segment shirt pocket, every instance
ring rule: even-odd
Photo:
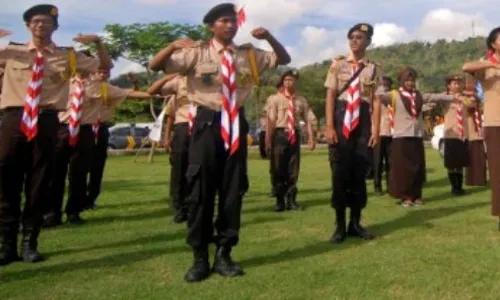
[[[11,71],[8,73],[11,73],[15,80],[19,81],[23,81],[31,78],[31,65],[28,63],[16,61],[12,60],[7,63],[6,68],[7,69]]]
[[[371,98],[371,97],[377,86],[377,82],[376,78],[372,80],[372,74],[373,70],[367,73],[369,74],[362,74],[360,80],[361,94],[363,98]]]
[[[241,66],[237,67],[237,81],[238,87],[251,87],[253,83],[253,78],[252,73],[250,67],[246,66]]]
[[[345,86],[348,82],[351,77],[351,75],[347,73],[342,73],[338,75],[338,92],[340,92]]]
[[[219,69],[217,64],[214,63],[210,64],[202,64],[196,67],[195,74],[194,76],[198,84],[202,87],[209,88],[218,87],[220,84],[219,73]]]

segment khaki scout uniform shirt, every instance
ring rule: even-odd
[[[344,57],[346,56],[338,56],[333,61],[328,73],[324,86],[337,92],[337,99],[340,101],[348,101],[348,93],[347,88],[342,94],[338,94],[340,91],[346,84],[352,76],[352,68],[355,63],[353,56]],[[382,80],[383,72],[381,67],[374,62],[367,59],[363,59],[357,62],[359,64],[364,62],[365,66],[359,76],[360,84],[360,91],[361,99],[371,105],[375,92],[382,84]]]
[[[270,96],[269,101],[268,109],[268,113],[269,119],[276,122],[276,128],[288,128],[288,112],[289,100],[286,96],[279,92],[274,95]],[[308,114],[310,109],[306,99],[300,95],[295,95],[293,99],[294,103],[295,111],[294,120],[295,124],[295,128],[300,127],[300,121],[309,122]]]
[[[101,101],[100,118],[100,122],[108,122],[112,119],[115,108],[121,104],[133,91],[133,89],[122,89],[112,85],[110,83],[96,80],[92,80],[85,90],[86,95],[85,96],[93,101]],[[103,85],[107,91],[107,99],[104,99],[102,93]]]
[[[394,127],[393,138],[414,137],[423,137],[424,131],[424,123],[421,114],[427,104],[431,102],[446,101],[453,101],[454,99],[453,95],[442,94],[420,93],[421,97],[422,105],[420,113],[415,120],[409,112],[408,112],[403,101],[408,101],[402,98],[399,92],[396,92],[395,105],[393,108],[395,110],[394,117]],[[392,104],[392,92],[385,92],[382,90],[377,91],[377,95],[384,105]],[[417,91],[417,98],[419,94]],[[417,105],[417,110],[419,109]]]
[[[4,68],[4,79],[1,97],[0,109],[11,107],[23,107],[25,104],[25,99],[28,89],[28,85],[31,79],[32,69],[36,54],[36,48],[31,41],[28,45],[9,45],[0,49],[0,68]],[[61,111],[66,110],[67,106],[69,91],[70,67],[69,58],[70,48],[61,48],[57,47],[52,43],[45,47],[43,51],[44,60],[43,81],[40,102],[40,107],[44,108],[48,108]],[[99,60],[92,58],[75,51],[76,57],[76,71],[83,72],[96,72],[99,66]]]
[[[446,103],[444,106],[445,115],[444,113],[444,138],[450,139],[451,138],[459,139],[460,138],[458,129],[457,110],[459,106],[459,103],[452,102],[454,103]],[[466,121],[468,115],[467,110],[468,110],[466,106],[462,104],[462,117],[463,121],[464,139],[468,134],[468,127]]]
[[[221,89],[222,83],[220,77],[220,72],[221,60],[224,46],[214,40],[210,40],[212,41],[200,43],[196,46],[191,48],[185,48],[177,51],[167,60],[164,68],[166,73],[179,73],[184,74],[187,78],[187,85],[188,99],[198,105],[204,106],[217,111],[221,111]],[[249,44],[238,46],[233,44],[228,47],[232,52],[236,67],[237,92],[237,105],[240,107],[244,106],[254,84],[252,80],[251,66],[249,58],[249,51],[253,46]],[[268,69],[276,67],[277,59],[275,52],[269,52],[258,49],[255,49],[257,68],[260,74]]]
[[[470,141],[474,141],[481,140],[485,139],[479,133],[476,129],[474,118],[474,111],[472,110],[466,110],[467,118],[466,117],[464,126],[467,127],[467,139]],[[481,119],[481,114],[479,116]],[[482,128],[479,129],[482,131]]]
[[[170,117],[174,118],[174,124],[184,123],[189,122],[189,113],[190,103],[187,96],[187,78],[185,77],[178,76],[173,79],[169,81],[163,86],[161,91],[162,95],[174,95],[167,104],[167,113]]]
[[[102,99],[89,97],[89,94],[91,97],[92,90],[89,86],[98,84],[100,83],[95,81],[89,80],[83,80],[84,90],[84,97],[82,105],[81,117],[81,121],[80,121],[82,125],[93,124],[97,123],[100,117],[100,113],[102,109],[103,105]],[[61,123],[68,123],[69,121],[71,109],[71,99],[75,86],[72,84],[70,88],[71,93],[70,96],[70,101],[68,101],[68,107],[66,111],[59,113],[59,119]]]
[[[475,77],[482,84],[484,96],[484,127],[500,127],[500,69],[490,68],[479,72],[475,72]]]

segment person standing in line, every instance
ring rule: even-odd
[[[478,61],[465,63],[462,70],[472,75],[482,84],[484,96],[484,120],[483,127],[487,153],[487,158],[490,182],[495,183],[490,186],[492,190],[491,197],[492,206],[491,211],[492,216],[500,217],[500,185],[496,183],[500,182],[500,155],[498,149],[500,149],[500,27],[496,27],[490,32],[486,40],[486,45],[488,50],[486,57]],[[499,223],[499,231],[500,229],[500,221]]]
[[[189,164],[188,159],[189,142],[193,126],[193,107],[188,99],[186,81],[186,77],[175,74],[171,74],[165,76],[157,81],[148,89],[148,93],[152,95],[159,93],[164,96],[172,95],[167,105],[168,119],[169,124],[165,133],[166,140],[171,141],[170,146],[171,150],[170,157],[171,168],[170,185],[170,194],[172,201],[172,205],[176,211],[173,221],[175,223],[182,223],[188,220],[188,209],[185,200],[188,193],[186,179],[185,175]],[[171,133],[173,130],[173,139],[171,139]]]
[[[368,241],[375,237],[361,226],[361,213],[367,203],[366,180],[367,168],[373,159],[373,147],[379,142],[380,120],[380,103],[375,94],[382,82],[382,71],[379,65],[365,57],[366,49],[370,45],[373,34],[373,26],[361,22],[350,29],[347,35],[351,52],[347,57],[341,56],[334,59],[329,71],[324,85],[327,89],[325,115],[326,113],[326,139],[329,144],[329,157],[332,174],[332,206],[335,210],[336,229],[331,238],[331,242],[335,244],[343,243],[347,235],[359,237]],[[346,207],[350,207],[350,220],[346,229]]]
[[[383,194],[382,185],[382,173],[385,172],[386,186],[388,191],[389,186],[390,168],[390,147],[392,140],[392,134],[394,122],[394,112],[391,105],[381,105],[380,137],[380,141],[374,148],[374,183],[375,193],[378,197]],[[384,76],[383,79],[383,89],[387,92],[392,90],[393,81],[390,77]]]
[[[238,244],[242,198],[248,189],[247,164],[247,144],[248,124],[245,117],[244,104],[247,100],[255,83],[255,75],[280,64],[284,65],[290,63],[290,58],[284,47],[264,28],[253,29],[252,35],[258,39],[266,40],[274,50],[272,52],[255,49],[251,44],[235,45],[233,39],[238,31],[236,7],[231,3],[223,3],[212,8],[205,16],[203,20],[213,34],[213,38],[206,42],[196,42],[189,40],[179,40],[172,43],[158,53],[150,62],[150,68],[154,71],[162,69],[168,73],[181,73],[187,76],[188,97],[196,107],[193,132],[190,143],[187,176],[189,194],[186,201],[189,207],[187,243],[193,248],[194,261],[183,279],[188,282],[196,282],[206,279],[210,274],[208,254],[208,246],[212,241],[217,245],[213,272],[228,277],[240,276],[244,274],[242,267],[233,261],[231,255],[232,249]],[[216,192],[218,196],[218,214],[214,225],[213,218]],[[214,226],[218,234],[214,238]]]
[[[399,90],[390,92],[381,91],[376,94],[384,105],[392,104],[394,112],[394,127],[393,140],[391,146],[391,157],[390,186],[389,191],[392,197],[402,200],[402,207],[419,206],[423,204],[422,199],[422,187],[424,180],[425,155],[423,141],[423,126],[422,113],[426,104],[431,102],[460,101],[464,99],[459,93],[453,95],[421,93],[416,89],[417,72],[412,67],[405,67],[398,73]]]
[[[12,43],[0,49],[0,68],[4,69],[4,74],[0,107],[4,114],[0,134],[0,265],[6,265],[18,260],[17,243],[20,222],[22,226],[21,257],[26,262],[38,262],[44,259],[38,250],[38,240],[43,220],[42,215],[45,210],[47,190],[53,161],[58,123],[57,113],[66,109],[69,92],[69,81],[76,71],[83,72],[94,72],[100,64],[112,67],[109,55],[97,35],[79,35],[73,39],[83,44],[95,44],[99,54],[99,60],[87,57],[71,48],[56,46],[52,40],[52,35],[58,28],[58,8],[52,5],[35,5],[24,12],[23,19],[32,36],[28,43]],[[24,186],[26,197],[24,209],[21,209],[21,194]],[[0,39],[10,33],[0,29]]]
[[[298,193],[297,184],[300,167],[300,149],[301,145],[300,130],[300,121],[304,121],[307,127],[309,140],[308,144],[312,152],[315,147],[314,132],[312,126],[309,122],[309,113],[310,109],[306,99],[297,91],[297,83],[299,76],[297,71],[290,70],[283,74],[277,86],[279,92],[269,98],[269,103],[267,107],[268,117],[268,130],[266,133],[266,149],[272,149],[271,154],[273,158],[274,172],[273,176],[276,190],[276,204],[275,211],[280,212],[286,210],[297,210],[301,208],[296,199]]]

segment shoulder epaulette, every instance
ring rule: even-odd
[[[68,46],[70,47],[59,47],[59,46],[55,49],[62,50],[67,50],[69,51],[74,50],[74,47]]]
[[[253,45],[250,43],[244,43],[246,44],[242,44],[237,47],[240,49],[248,49],[253,48]]]
[[[347,57],[343,55],[339,55],[335,57],[334,60],[341,60],[346,58]]]
[[[9,45],[20,46],[26,46],[26,43],[22,43],[14,42],[10,41],[9,44]]]

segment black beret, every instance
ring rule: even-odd
[[[366,37],[371,38],[373,35],[374,30],[372,25],[365,23],[359,23],[352,27],[348,32],[347,37],[349,38],[354,31],[359,31],[363,32],[368,36]]]
[[[203,21],[204,24],[210,24],[214,23],[217,19],[221,17],[221,16],[234,15],[236,16],[237,12],[236,7],[234,4],[230,3],[224,3],[217,5],[208,11],[206,15],[204,16]]]
[[[30,22],[32,17],[36,15],[48,15],[52,17],[56,25],[57,25],[58,21],[58,10],[56,6],[48,4],[39,4],[41,5],[36,5],[30,8],[24,12],[23,17],[24,22]]]
[[[281,88],[283,84],[285,77],[291,76],[295,78],[297,81],[299,78],[299,72],[295,70],[289,70],[282,74],[282,75],[277,85],[276,86],[277,88]]]
[[[494,43],[498,35],[499,33],[500,35],[500,27],[499,27],[492,29],[488,36],[486,41],[487,47],[488,49],[492,49],[491,44]]]

